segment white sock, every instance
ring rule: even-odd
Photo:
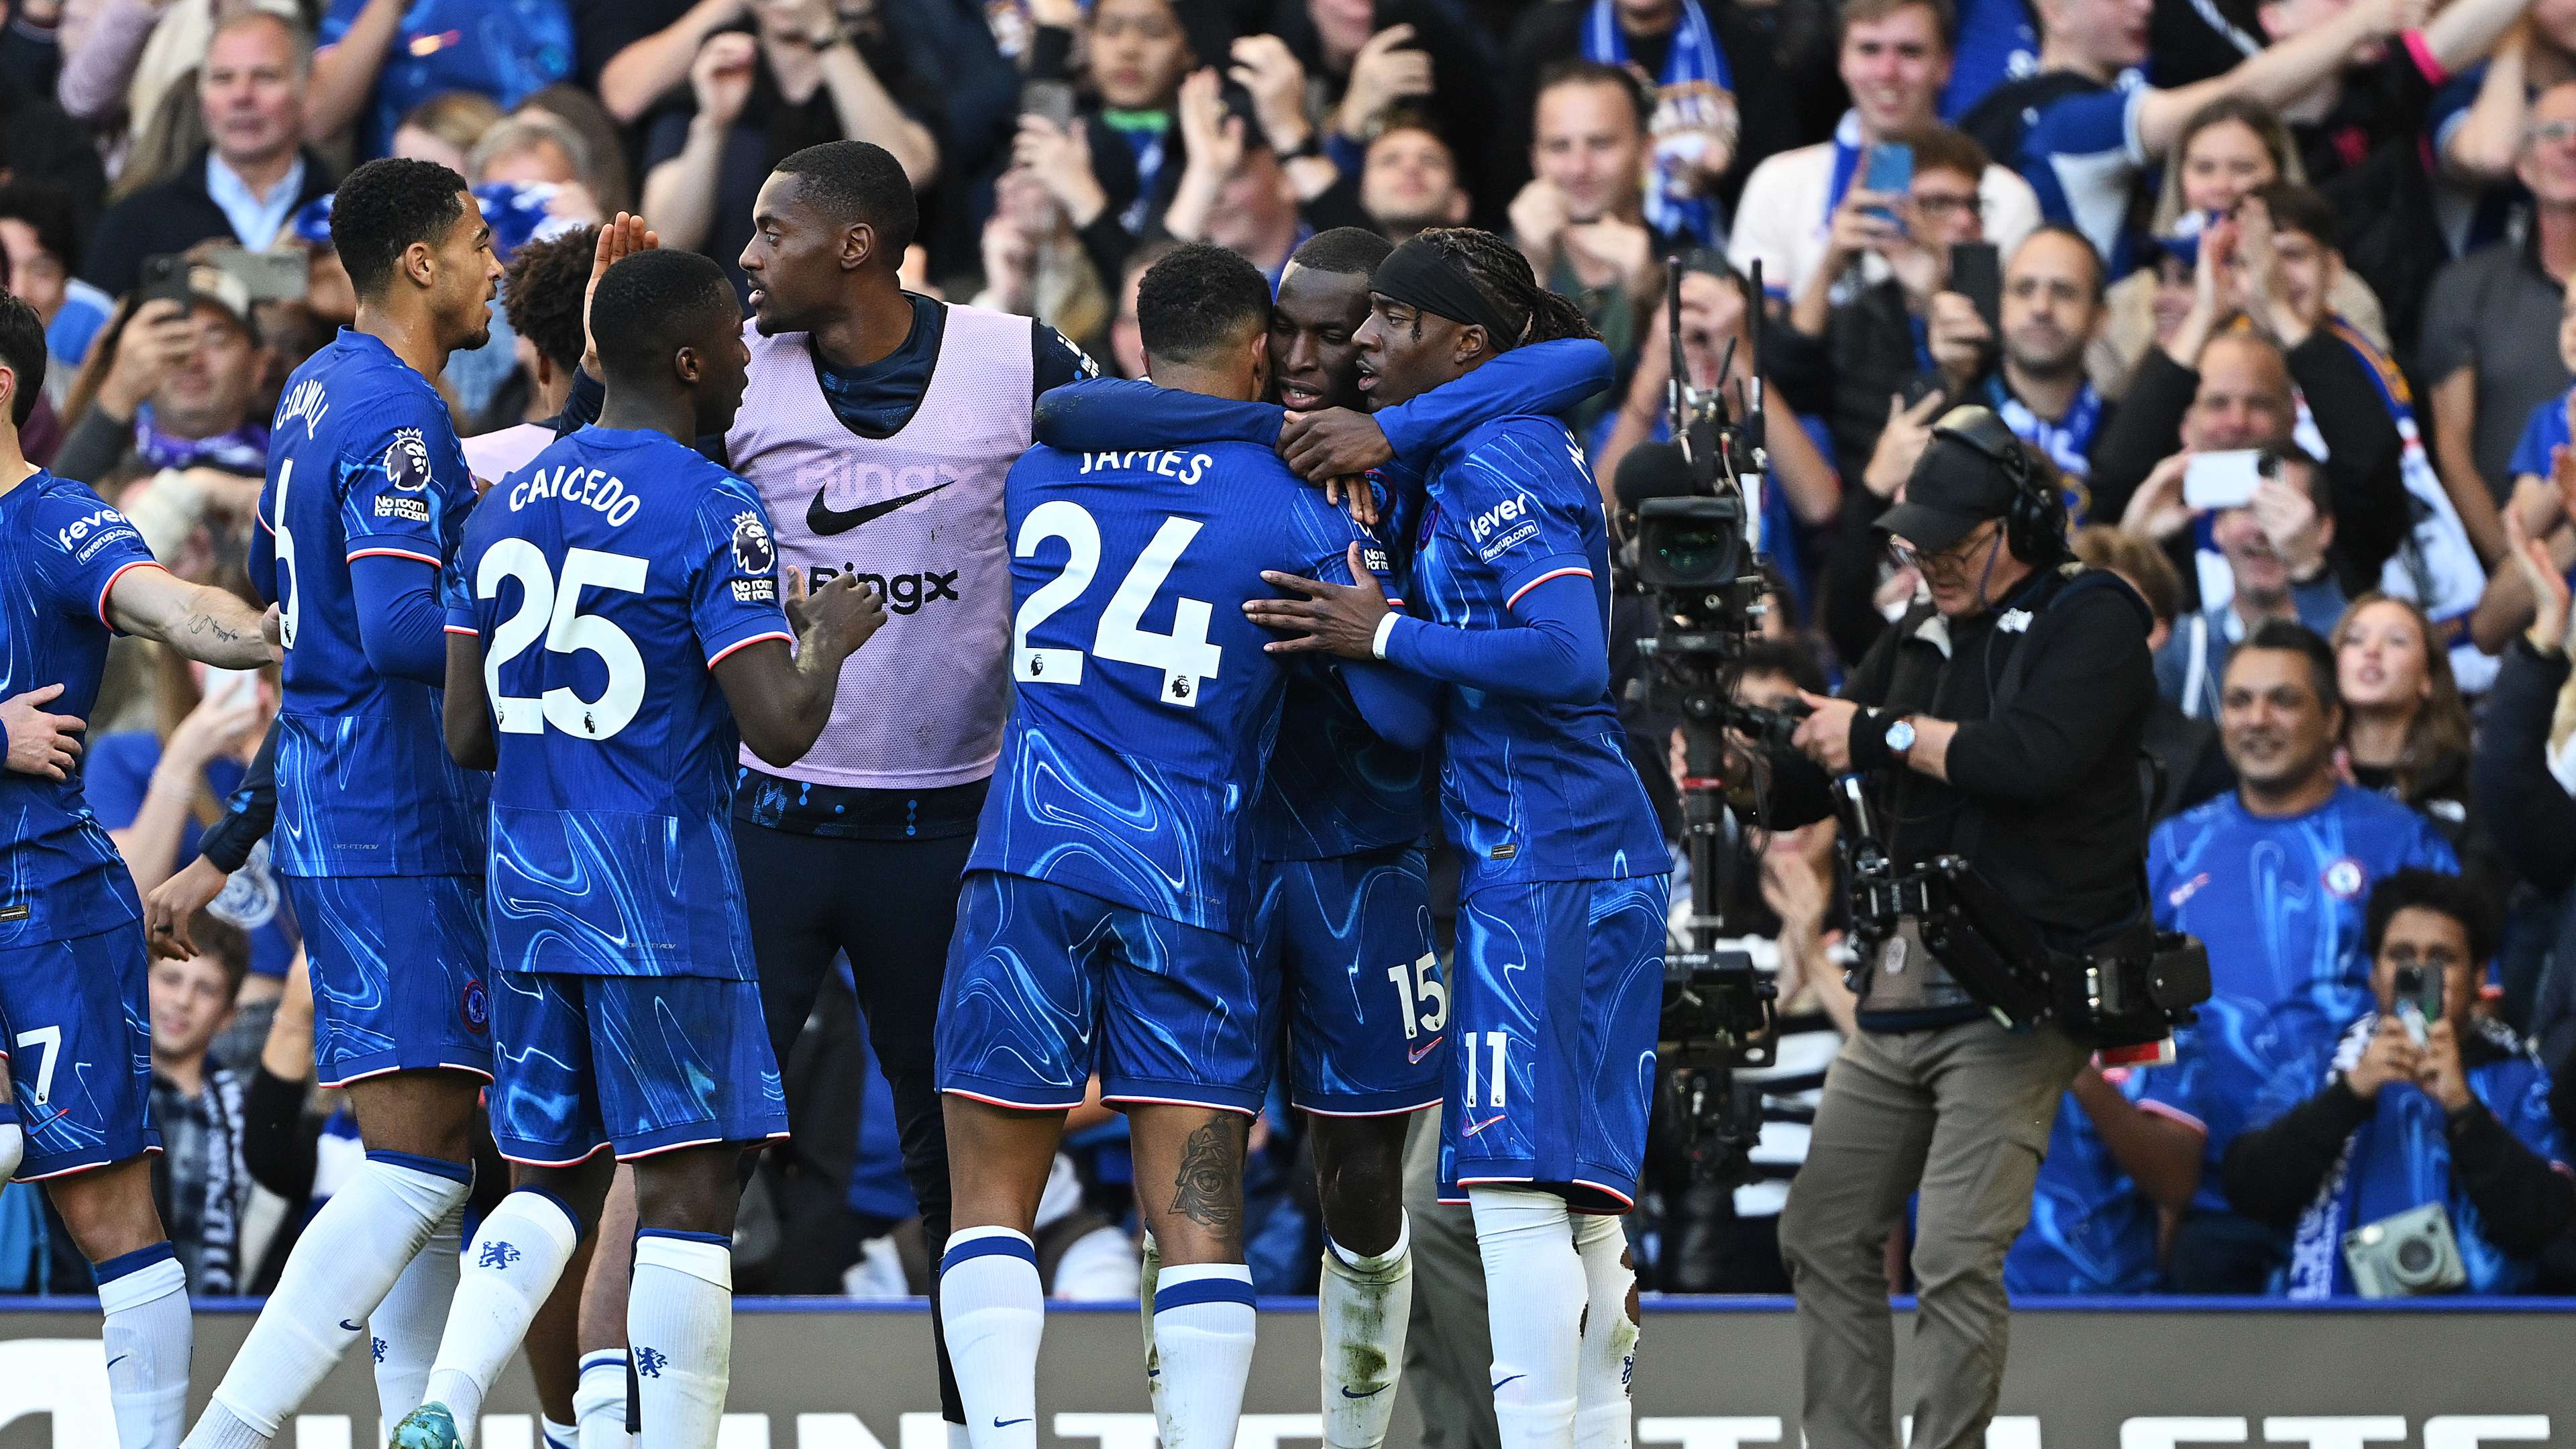
[[[23,1131],[15,1121],[0,1121],[0,1184],[5,1184],[12,1178],[23,1159],[24,1143]],[[15,1111],[8,1104],[0,1104],[0,1111]]]
[[[580,1240],[580,1225],[572,1210],[555,1193],[522,1187],[508,1195],[481,1224],[459,1281],[421,1401],[446,1405],[459,1429],[460,1444],[471,1447],[476,1437],[475,1424],[490,1383],[520,1344],[531,1322],[554,1288]]]
[[[219,1401],[212,1401],[184,1441],[186,1449],[268,1449],[272,1442],[273,1432],[258,1429]]]
[[[121,1449],[176,1449],[184,1430],[193,1336],[184,1272],[167,1240],[96,1265],[95,1274],[104,1320],[103,1335],[111,1403]]]
[[[1159,1442],[1169,1443],[1172,1432],[1164,1396],[1160,1364],[1154,1336],[1154,1296],[1161,1268],[1159,1244],[1150,1231],[1142,1234],[1139,1282],[1139,1310],[1145,1349],[1145,1364],[1150,1405],[1156,1420]]]
[[[540,1415],[541,1439],[545,1449],[580,1449],[580,1431],[576,1424],[558,1422]]]
[[[1468,1192],[1487,1286],[1493,1356],[1491,1378],[1502,1449],[1571,1449],[1577,1397],[1577,1362],[1587,1287],[1564,1201],[1550,1194],[1526,1190],[1474,1187]]]
[[[627,1449],[628,1355],[624,1349],[596,1350],[582,1355],[574,1403],[581,1449]]]
[[[1154,1334],[1170,1428],[1163,1449],[1233,1449],[1255,1341],[1254,1298],[1249,1268],[1240,1263],[1164,1265],[1154,1289]]]
[[[372,1151],[363,1166],[306,1225],[271,1296],[213,1395],[225,1416],[210,1410],[186,1440],[187,1449],[232,1449],[226,1420],[236,1419],[266,1443],[366,1329],[367,1320],[440,1222],[466,1197],[472,1173],[466,1164]]]
[[[729,1238],[646,1228],[638,1233],[629,1295],[628,1339],[639,1382],[639,1408],[655,1448],[714,1449],[729,1384],[732,1316],[731,1248]]]
[[[1588,1302],[1583,1323],[1578,1359],[1575,1435],[1577,1449],[1631,1449],[1633,1438],[1630,1387],[1640,1326],[1627,1312],[1627,1298],[1636,1281],[1636,1271],[1624,1261],[1628,1246],[1619,1218],[1603,1215],[1576,1215],[1573,1220],[1575,1246],[1586,1277]]]
[[[939,1276],[946,1341],[956,1373],[970,1441],[977,1449],[1036,1449],[1035,1371],[1044,1324],[1044,1301],[1033,1244],[1025,1234],[999,1226],[953,1231],[947,1240]]]
[[[1322,1408],[1325,1445],[1330,1449],[1380,1449],[1388,1432],[1403,1355],[1412,1299],[1412,1273],[1409,1252],[1409,1220],[1400,1219],[1398,1237],[1385,1252],[1371,1257],[1353,1257],[1327,1237],[1319,1290],[1319,1323],[1322,1341]]]
[[[380,1437],[389,1439],[393,1425],[421,1404],[442,1331],[459,1282],[464,1204],[461,1200],[439,1222],[368,1319],[368,1332],[382,1420]]]

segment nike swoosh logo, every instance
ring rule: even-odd
[[[116,1364],[131,1356],[129,1352],[128,1354],[120,1354],[111,1358],[107,1362],[106,1367],[112,1370]]]
[[[1491,1384],[1490,1391],[1498,1391],[1508,1384],[1527,1376],[1524,1374],[1514,1374]]]
[[[1417,1064],[1440,1044],[1443,1038],[1436,1036],[1419,1048],[1409,1052],[1409,1063]]]
[[[342,1330],[350,1332],[357,1332],[362,1331],[364,1326],[362,1323],[348,1320],[340,1320],[339,1325]]]
[[[1482,1121],[1467,1125],[1463,1130],[1463,1135],[1472,1136],[1477,1134],[1485,1128],[1503,1120],[1507,1114],[1499,1113]]]
[[[1033,1420],[1026,1417],[1008,1420],[1004,1420],[997,1417],[993,1421],[993,1426],[998,1429],[1024,1423],[1029,1423]]]
[[[806,522],[810,531],[817,536],[829,536],[848,531],[942,490],[954,482],[953,478],[944,480],[926,489],[847,510],[835,510],[827,504],[824,490],[819,490],[808,511]]]
[[[1347,1399],[1363,1399],[1374,1396],[1384,1391],[1385,1384],[1377,1387],[1363,1391],[1355,1391],[1345,1385],[1341,1390],[1342,1394]]]

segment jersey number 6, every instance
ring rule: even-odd
[[[1212,606],[1203,600],[1176,598],[1171,634],[1155,634],[1140,628],[1143,613],[1203,524],[1169,515],[1132,565],[1100,614],[1090,654],[1162,671],[1161,703],[1195,709],[1202,681],[1219,676],[1222,649],[1207,642]],[[1014,634],[1014,677],[1021,684],[1081,684],[1084,671],[1084,650],[1030,647],[1029,633],[1084,594],[1099,571],[1102,544],[1097,522],[1082,506],[1062,499],[1042,503],[1024,519],[1014,548],[1017,558],[1031,558],[1045,539],[1063,539],[1069,549],[1062,572],[1030,595],[1017,612]]]

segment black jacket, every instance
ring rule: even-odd
[[[1898,763],[1873,773],[1873,800],[1889,854],[1902,865],[1958,850],[2059,950],[2082,950],[2139,921],[2144,911],[2145,808],[2139,764],[2142,723],[2156,689],[2145,639],[2150,621],[2144,601],[2116,577],[2072,567],[2036,573],[1985,612],[1967,620],[1945,621],[1921,604],[1883,635],[1849,678],[1840,696],[1881,709],[1861,711],[1852,727],[1856,760],[1871,758],[1865,735],[1881,737],[1893,715],[1920,714],[1960,725],[1948,749],[1946,784]],[[1804,757],[1775,755],[1762,823],[1787,829],[1832,813],[1831,780]],[[2018,690],[1993,714],[1994,691],[2024,650]]]
[[[2242,1133],[2230,1144],[2222,1161],[2223,1186],[2232,1205],[2248,1216],[2285,1231],[2295,1226],[2339,1160],[2353,1132],[2376,1111],[2338,1075],[2316,1094],[2270,1122]],[[2487,1240],[2515,1257],[2534,1257],[2576,1222],[2576,1186],[2521,1141],[2484,1104],[2475,1101],[2445,1117],[2451,1172],[2477,1209]],[[2483,1033],[2469,1032],[2462,1039],[2462,1052],[2471,1064],[2492,1047]]]
[[[231,239],[231,222],[208,194],[205,177],[207,150],[200,149],[170,178],[136,192],[109,209],[99,222],[98,234],[80,269],[80,276],[113,297],[121,297],[137,284],[146,257],[181,252],[208,239]],[[295,205],[299,208],[333,191],[337,178],[320,156],[308,149],[302,152],[305,176]]]
[[[2348,597],[2377,588],[2385,561],[2394,554],[2411,525],[2412,505],[2400,472],[2402,442],[2378,389],[2353,350],[2322,326],[2287,356],[2288,370],[2331,451],[2323,468],[2336,527],[2330,557]],[[2199,376],[2154,347],[2145,355],[2116,415],[2107,419],[2096,445],[2090,517],[2115,523],[2154,466],[2180,449],[2180,427],[2199,386]],[[2197,607],[2194,574],[2186,558],[2178,567]]]

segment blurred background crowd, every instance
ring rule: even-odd
[[[1618,382],[1571,419],[1604,486],[1628,450],[1665,433],[1668,269],[1679,269],[1679,361],[1702,386],[1761,378],[1773,411],[1764,529],[1774,594],[1740,689],[1758,702],[1827,688],[1913,598],[1918,582],[1873,532],[1947,404],[1991,405],[2066,477],[2083,559],[2129,579],[2156,614],[2157,913],[2208,941],[2218,993],[2172,1067],[2084,1076],[2060,1110],[2033,1223],[2007,1269],[2016,1294],[2353,1293],[2316,1235],[2442,1201],[2474,1292],[2576,1291],[2576,1189],[2561,1164],[2575,1112],[2576,708],[2565,648],[2576,545],[2576,0],[1153,0],[4,0],[0,30],[0,277],[45,320],[52,359],[27,452],[116,502],[182,576],[238,584],[280,382],[354,312],[327,228],[334,178],[387,153],[441,160],[475,184],[509,270],[491,339],[440,378],[479,476],[495,480],[551,437],[579,359],[592,224],[636,208],[663,240],[736,267],[761,179],[792,150],[844,137],[886,146],[919,188],[925,220],[905,273],[915,290],[1044,319],[1116,372],[1137,375],[1136,279],[1176,241],[1215,241],[1271,273],[1318,230],[1478,224],[1511,239],[1617,353]],[[311,1010],[296,930],[260,850],[229,877],[185,962],[156,962],[151,988],[161,1209],[200,1293],[258,1292],[360,1150],[345,1111],[309,1087]],[[1765,1122],[1750,1182],[1662,1178],[1631,1225],[1648,1286],[1676,1292],[1785,1292],[1774,1227],[1824,1073],[1852,1019],[1830,826],[1733,838],[1732,918],[1781,994],[1778,1064],[1745,1080]],[[736,1253],[745,1291],[901,1296],[926,1280],[887,1097],[844,988],[787,1064],[797,1137],[764,1163]],[[275,689],[208,688],[184,663],[121,640],[85,754],[89,797],[144,891],[186,869],[264,732]],[[1137,1273],[1122,1119],[1079,1112],[1041,1213],[1040,1260],[1060,1296],[1132,1299]],[[1255,1134],[1251,1260],[1262,1292],[1311,1292],[1320,1232],[1294,1120],[1282,1107]],[[26,1184],[0,1191],[0,1293],[87,1287],[87,1272]],[[1677,837],[1666,720],[1635,704],[1631,750]],[[2251,450],[2261,459],[2233,493],[2204,489],[2192,461]]]

